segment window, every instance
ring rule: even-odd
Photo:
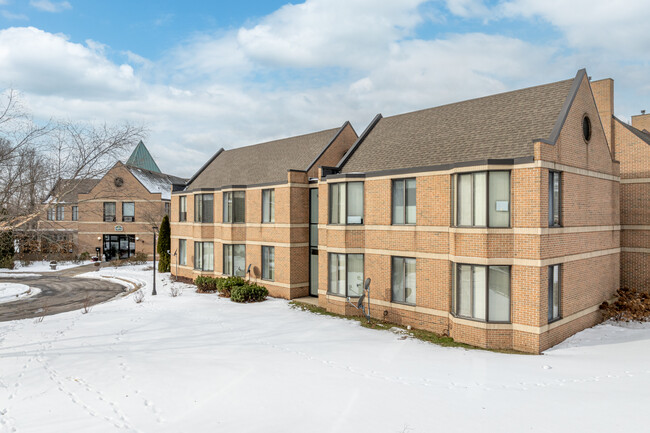
[[[194,221],[204,223],[213,223],[213,194],[198,194],[194,196],[195,205],[194,212]]]
[[[455,225],[473,227],[509,227],[510,223],[510,172],[506,171],[489,171],[455,175],[453,188],[455,196]]]
[[[364,256],[361,254],[341,254],[329,253],[329,293],[337,295],[355,297],[361,296],[363,290]]]
[[[416,180],[414,179],[402,179],[393,181],[392,190],[392,224],[416,224]]]
[[[72,221],[78,221],[78,206],[72,206]]]
[[[262,190],[262,223],[270,223],[275,222],[275,194],[274,189],[269,189],[265,190]]]
[[[245,223],[245,191],[232,191],[223,193],[223,223]]]
[[[48,208],[47,213],[47,219],[51,221],[54,221],[56,216],[56,208],[54,207],[50,207],[52,208]]]
[[[223,274],[244,277],[246,270],[246,249],[245,245],[223,245]]]
[[[62,221],[66,218],[64,218],[64,213],[65,207],[63,206],[57,206],[56,211],[56,220],[58,221]]]
[[[453,298],[453,311],[457,316],[490,322],[510,322],[510,266],[484,266],[464,264],[453,264],[453,271],[452,288]]]
[[[104,202],[103,205],[103,221],[106,222],[115,222],[116,220],[116,203],[114,202]]]
[[[592,134],[592,130],[590,118],[586,115],[583,117],[582,124],[583,136],[584,140],[588,143],[590,140]]]
[[[275,260],[274,251],[274,247],[262,246],[262,279],[267,280],[274,281]]]
[[[214,244],[210,242],[194,242],[194,268],[198,270],[207,271],[213,271],[214,267]]]
[[[560,292],[561,288],[560,275],[560,265],[549,266],[549,275],[548,298],[548,323],[560,319]]]
[[[171,207],[171,203],[169,202],[164,202],[164,211],[165,215],[170,216]]]
[[[135,206],[134,202],[123,202],[122,205],[122,221],[125,222],[134,222],[135,220]]]
[[[179,222],[183,222],[187,221],[187,197],[185,196],[180,196],[179,199]]]
[[[347,183],[338,183],[330,184],[330,205],[329,216],[330,224],[363,224],[364,192],[363,182],[349,182]]]
[[[186,265],[187,261],[186,259],[187,253],[187,241],[184,239],[179,239],[178,255],[178,260],[180,265]]]
[[[549,171],[549,227],[559,227],[561,223],[560,219],[561,215],[560,208],[561,210],[561,177],[559,172]]]
[[[406,303],[415,305],[416,301],[416,259],[414,258],[392,257],[392,302]]]

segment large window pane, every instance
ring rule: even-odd
[[[310,223],[316,224],[319,222],[319,218],[318,214],[319,210],[318,201],[318,189],[313,187],[310,191]]]
[[[405,283],[404,266],[404,259],[400,257],[392,257],[392,297],[393,301],[404,302],[405,295],[404,290]]]
[[[406,224],[416,224],[416,179],[406,179]]]
[[[233,272],[235,276],[245,277],[246,269],[246,260],[245,245],[233,245]]]
[[[184,239],[180,239],[179,242],[178,257],[180,266],[181,265],[186,265],[186,240]]]
[[[489,320],[507,322],[510,320],[510,268],[506,266],[489,266]]]
[[[268,280],[274,280],[274,247],[262,246],[262,278]]]
[[[412,258],[406,258],[405,261],[405,302],[413,304],[417,303],[416,302],[416,259]]]
[[[548,314],[548,320],[550,321],[558,319],[560,315],[560,265],[554,265],[549,267],[549,279]]]
[[[508,227],[510,224],[510,172],[501,171],[489,172],[489,221],[490,227]]]
[[[458,200],[457,198],[458,206],[458,226],[472,226],[472,174],[464,174],[458,176]]]
[[[348,261],[347,265],[348,269],[347,278],[347,296],[361,296],[363,289],[363,255],[359,254],[348,254],[347,257]]]
[[[351,182],[347,184],[347,224],[363,224],[363,206],[364,202],[363,189],[363,182]]]
[[[275,221],[274,216],[275,203],[274,194],[274,189],[267,190],[262,190],[262,222],[267,223]]]
[[[202,243],[198,242],[194,242],[194,268],[200,270],[202,267],[202,253],[203,249],[202,247]]]
[[[330,292],[339,295],[345,295],[346,262],[346,258],[344,254],[330,254],[329,256],[330,278]]]
[[[473,209],[474,219],[473,226],[487,226],[486,214],[487,206],[486,208],[487,190],[487,175],[486,171],[481,173],[474,173],[473,178],[473,184],[474,188],[473,193],[474,204]]]
[[[202,206],[201,195],[199,194],[194,196],[194,221],[197,222],[201,222],[202,216]]]
[[[458,269],[457,308],[457,314],[461,316],[471,317],[472,313],[471,296],[472,267],[469,265],[458,265]]]
[[[549,226],[560,226],[560,191],[561,187],[560,178],[560,172],[549,172]]]
[[[187,217],[187,203],[186,196],[180,196],[179,199],[179,222],[183,222],[186,221]]]
[[[392,210],[393,220],[393,224],[405,224],[405,191],[404,180],[396,180],[393,182],[392,199],[393,208]]]
[[[473,318],[484,320],[486,319],[486,267],[482,266],[473,266],[473,273],[472,271],[473,279],[473,297],[472,301],[473,307]]]
[[[245,223],[245,191],[233,191],[233,207],[234,205],[233,214],[233,223]]]
[[[223,192],[223,223],[232,223],[233,219],[233,197],[232,192]]]
[[[232,261],[233,249],[233,245],[223,245],[223,266],[222,273],[228,275],[233,275],[233,265]]]
[[[203,242],[203,249],[202,270],[207,271],[214,271],[214,244],[209,242]]]
[[[330,223],[335,224],[340,224],[345,220],[341,218],[341,215],[345,215],[345,205],[344,207],[345,199],[341,197],[342,193],[342,188],[343,184],[338,183],[336,184],[332,184],[329,186],[330,198],[330,213],[329,217]]]

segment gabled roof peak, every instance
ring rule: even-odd
[[[153,172],[157,173],[161,173],[161,171],[142,140],[140,140],[127,161],[126,165],[143,169]]]

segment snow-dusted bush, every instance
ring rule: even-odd
[[[236,286],[232,288],[230,297],[232,301],[241,303],[248,302],[259,302],[263,301],[267,297],[269,292],[265,287],[255,284],[251,284],[245,283],[244,285]]]

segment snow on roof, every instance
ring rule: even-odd
[[[185,185],[186,179],[162,173],[157,173],[137,167],[127,165],[126,167],[147,190],[151,193],[160,193],[163,200],[171,200],[172,185],[177,184]]]

